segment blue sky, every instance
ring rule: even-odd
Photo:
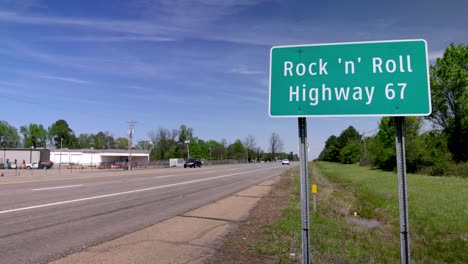
[[[258,146],[266,150],[271,133],[278,132],[284,143],[284,151],[298,152],[297,118],[284,119],[270,118],[268,114],[269,51],[272,46],[285,45],[423,38],[428,42],[430,64],[440,57],[450,43],[468,43],[468,1],[315,1],[207,0],[185,1],[158,0],[124,1],[70,1],[0,0],[0,104],[4,120],[17,127],[31,123],[38,123],[49,126],[58,119],[65,119],[76,134],[109,131],[116,137],[126,136],[128,121],[136,120],[135,139],[147,139],[147,133],[160,127],[172,129],[184,124],[193,128],[196,136],[202,139],[226,139],[230,143],[254,134]],[[379,118],[374,117],[340,118],[308,118],[308,139],[310,143],[310,157],[317,157],[325,141],[331,134],[337,135],[350,125],[362,132],[375,130]]]

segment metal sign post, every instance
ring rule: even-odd
[[[408,210],[408,206],[406,172],[405,145],[404,127],[405,117],[398,116],[395,117],[396,129],[396,143],[397,165],[398,180],[399,202],[400,226],[400,234],[401,256],[401,264],[410,264],[410,250]]]
[[[305,117],[298,117],[299,138],[300,170],[301,198],[301,215],[302,237],[302,264],[310,264],[310,258],[309,254],[310,250],[309,227],[310,218],[309,203],[309,190],[308,177],[307,154],[307,149],[306,145],[307,139],[307,126]]]

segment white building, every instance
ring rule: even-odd
[[[110,149],[103,150],[87,149],[57,149],[53,150],[50,150],[50,160],[56,164],[70,164],[92,166],[97,166],[103,163],[128,162],[130,154],[128,150]],[[131,157],[132,163],[135,162],[139,164],[147,164],[149,161],[149,151],[143,150],[131,150]]]

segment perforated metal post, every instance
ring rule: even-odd
[[[306,118],[300,116],[298,119],[299,136],[300,168],[301,197],[301,215],[302,237],[302,264],[310,264],[310,249],[309,226],[310,219],[309,202],[309,190],[308,177],[307,154],[307,131]]]
[[[399,200],[400,228],[400,235],[401,257],[401,263],[406,264],[410,264],[410,250],[408,208],[406,169],[405,146],[404,125],[405,121],[405,117],[395,117],[396,129],[396,143],[397,165],[398,180]]]

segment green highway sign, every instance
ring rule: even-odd
[[[431,101],[429,81],[429,70],[426,40],[405,40],[343,43],[291,46],[279,46],[271,48],[270,61],[270,74],[269,113],[271,117],[341,116],[422,116],[431,114]]]

